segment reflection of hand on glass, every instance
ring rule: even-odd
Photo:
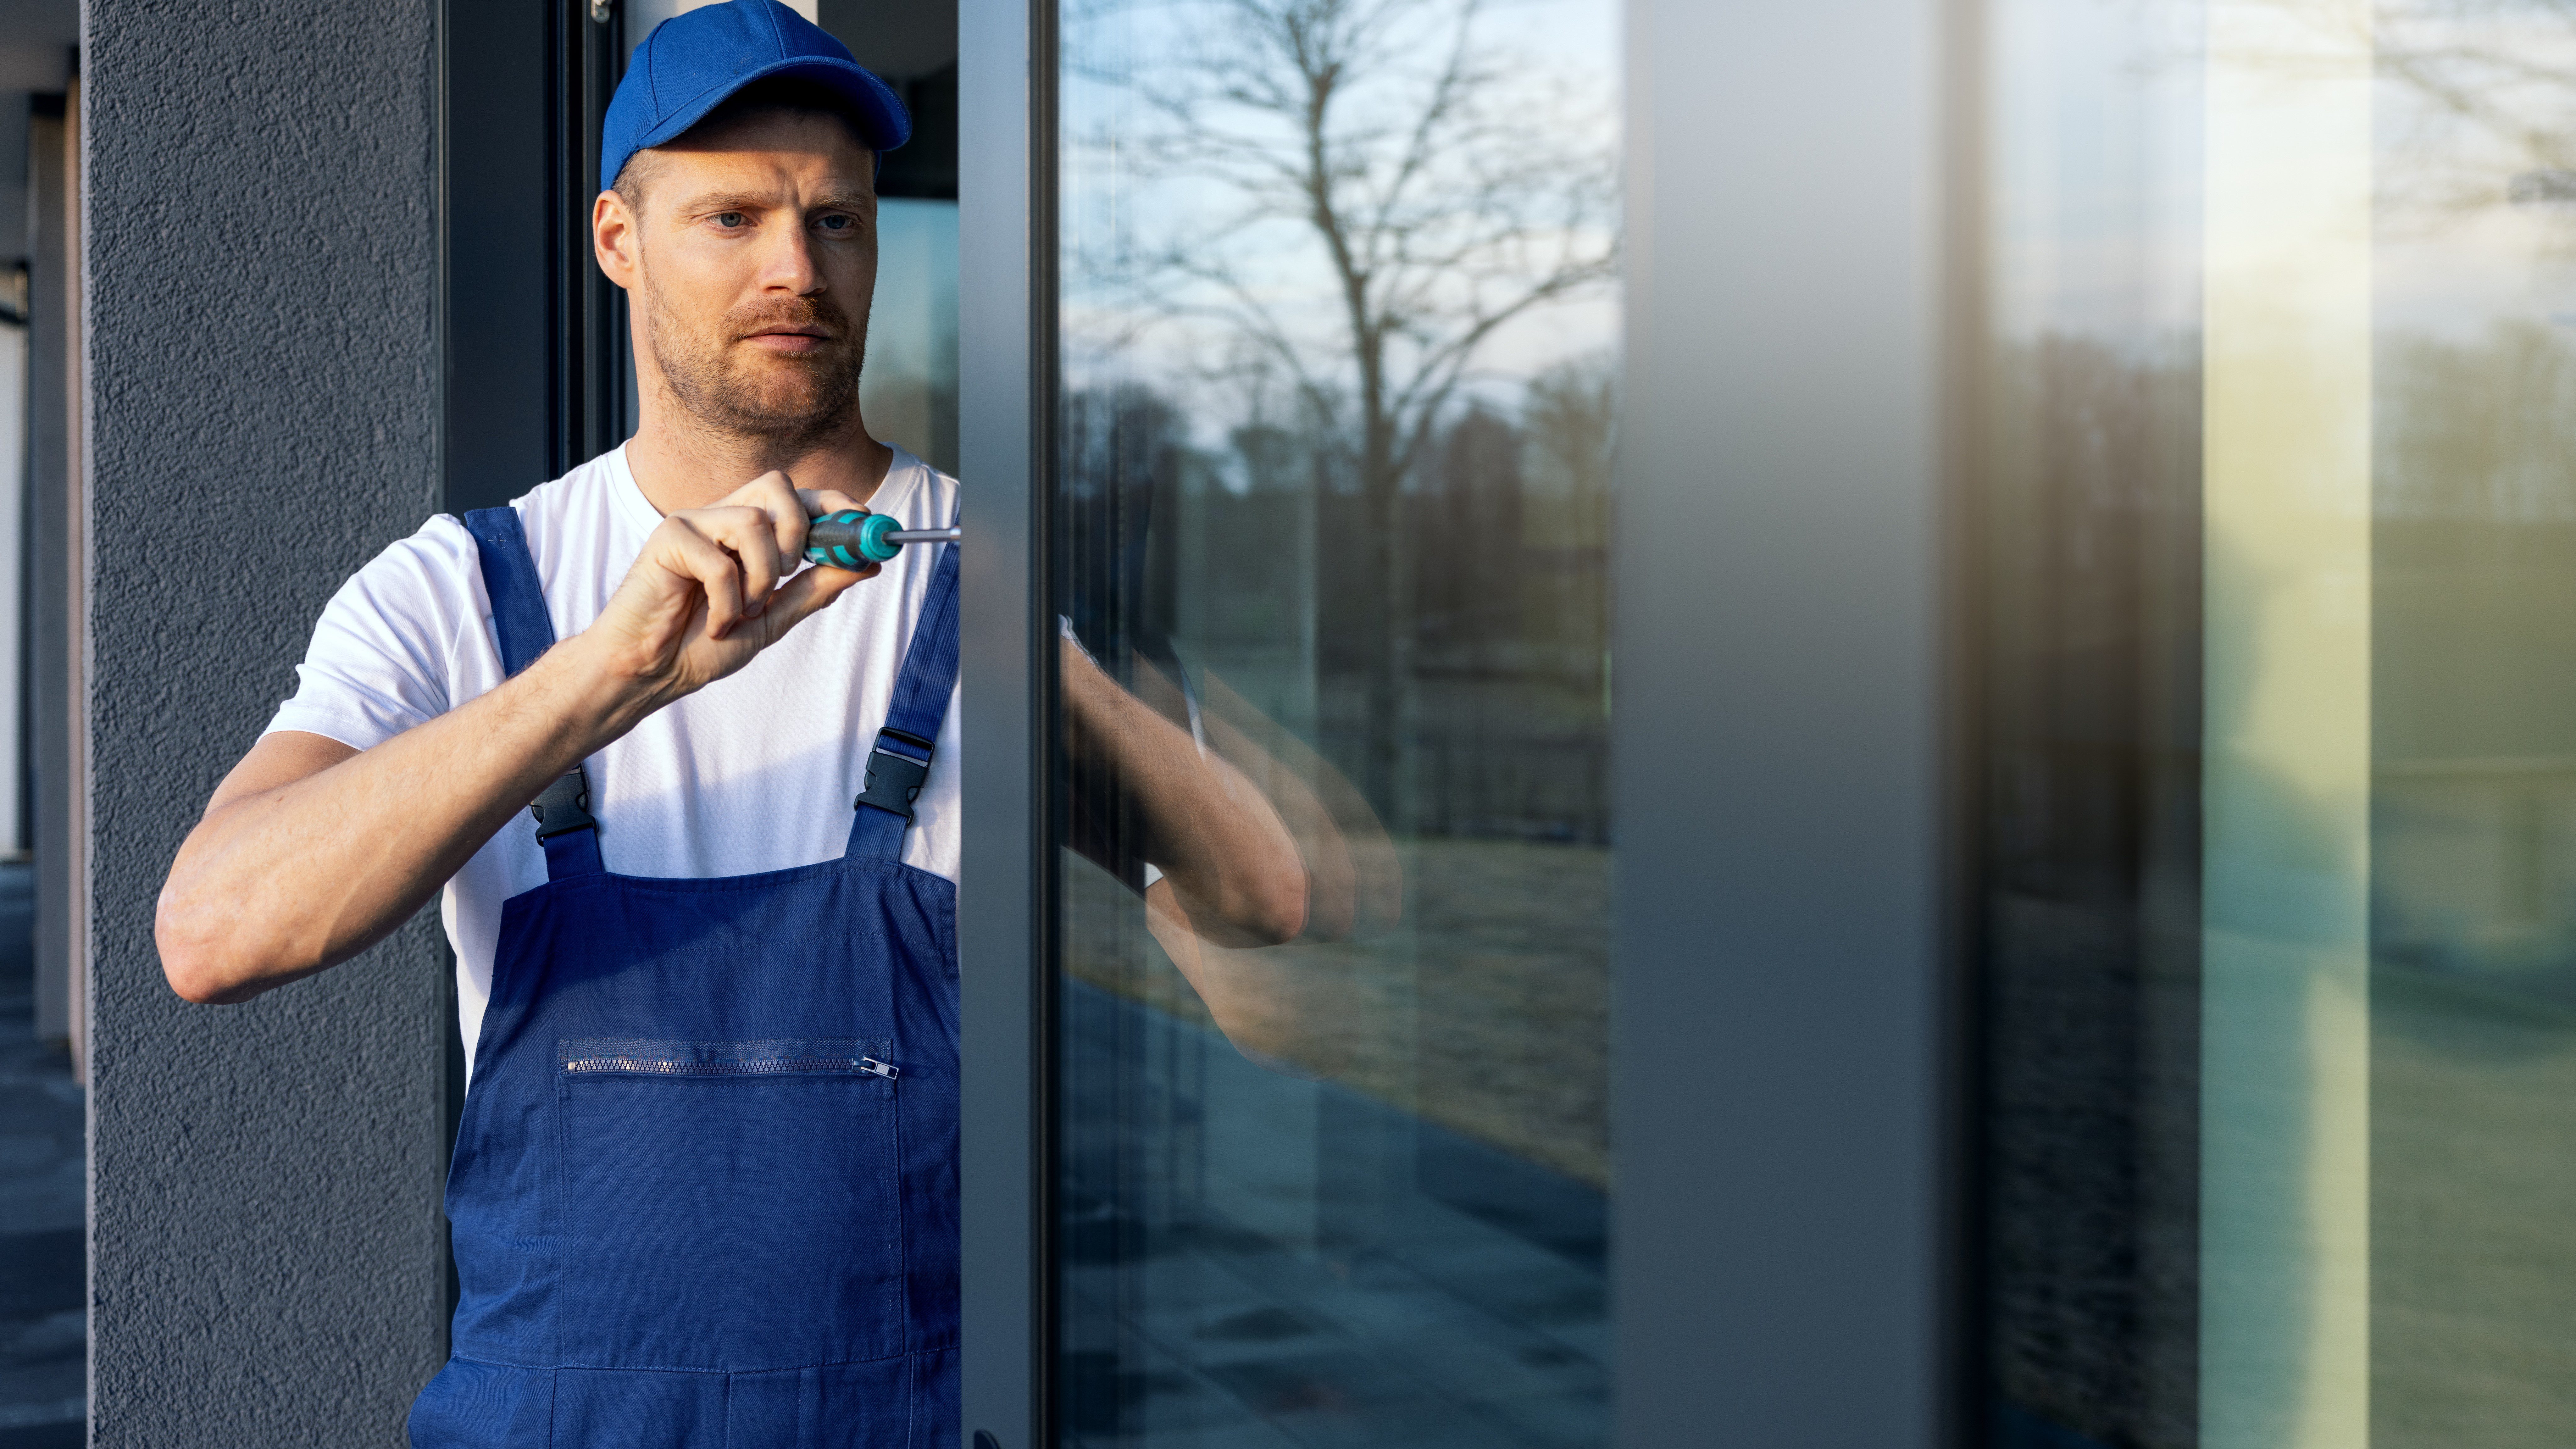
[[[1392,847],[1364,801],[1329,765],[1214,679],[1208,679],[1193,733],[1171,717],[1191,718],[1176,684],[1139,661],[1134,692],[1121,686],[1068,637],[1060,648],[1066,746],[1078,798],[1111,800],[1120,850],[1159,874],[1143,887],[1148,927],[1235,1046],[1269,1065],[1294,1062],[1301,1073],[1330,1074],[1347,1055],[1347,1032],[1338,1028],[1349,996],[1341,975],[1310,959],[1260,949],[1298,940],[1344,941],[1386,929],[1400,910],[1401,878]]]

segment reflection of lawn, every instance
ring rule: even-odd
[[[2374,980],[2372,1124],[2372,1442],[2390,1449],[2541,1449],[2569,1444],[2576,1417],[2576,1027],[2565,1011],[2382,962]]]
[[[1407,883],[1406,922],[1394,935],[1353,945],[1291,944],[1274,951],[1349,976],[1356,991],[1350,1031],[1356,1053],[1340,1079],[1362,1092],[1601,1188],[1608,1183],[1607,1079],[1610,852],[1600,848],[1425,837],[1399,843]],[[1146,933],[1135,899],[1089,864],[1067,857],[1065,952],[1073,976],[1201,1023],[1208,1018],[1189,987]]]

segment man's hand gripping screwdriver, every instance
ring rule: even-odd
[[[963,537],[961,527],[907,529],[894,517],[855,510],[842,510],[817,517],[809,523],[805,558],[814,564],[855,570],[892,560],[906,543],[957,542]]]

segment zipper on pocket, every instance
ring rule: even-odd
[[[802,1039],[743,1042],[699,1042],[629,1039],[572,1039],[559,1041],[559,1066],[567,1074],[590,1076],[714,1077],[865,1074],[889,1081],[898,1079],[901,1070],[871,1054],[870,1049],[885,1050],[881,1044],[867,1041]]]

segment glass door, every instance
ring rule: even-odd
[[[2576,46],[2576,16],[2546,0],[2242,0],[2124,5],[1998,0],[1988,56],[1989,247],[1979,477],[1985,1030],[1983,1354],[1997,1444],[2202,1446],[2213,1449],[2560,1445],[2576,1428],[2576,714]]]
[[[1060,16],[1058,387],[1052,473],[1058,693],[1058,1406],[1063,1442],[1091,1445],[1546,1445],[1603,1443],[1608,1409],[1608,961],[1614,825],[1609,809],[1609,477],[1616,418],[1618,7],[1604,0],[1485,7],[1462,0],[1077,0]]]

